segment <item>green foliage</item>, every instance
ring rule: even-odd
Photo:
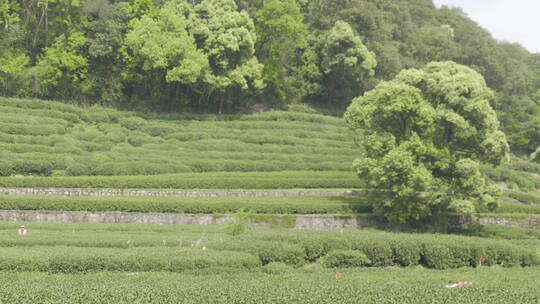
[[[509,194],[508,192],[508,197],[515,199],[524,204],[527,204],[540,205],[540,196],[537,194],[533,194],[517,192],[510,192]]]
[[[209,247],[213,249],[232,251],[237,251],[249,253],[258,256],[262,264],[265,265],[275,262],[283,263],[289,265],[299,265],[305,263],[305,253],[300,246],[283,242],[274,242],[249,240],[246,236],[244,238],[236,241],[234,240],[223,243],[210,244]]]
[[[368,263],[372,266],[379,267],[391,265],[393,264],[394,260],[392,247],[387,242],[372,241],[368,243],[364,242],[353,243],[353,249],[359,250],[365,253],[370,262]]]
[[[460,233],[464,234],[486,238],[502,239],[517,240],[540,240],[540,231],[532,229],[528,229],[515,227],[504,227],[496,225],[478,225],[466,230]]]
[[[335,268],[342,267],[346,268],[353,267],[360,267],[368,265],[371,263],[370,259],[363,253],[359,251],[353,250],[343,250],[339,251],[333,251],[328,254],[320,259],[320,263],[325,267],[330,268]]]
[[[489,105],[491,94],[481,75],[466,67],[450,62],[430,63],[422,70],[408,70],[401,72],[393,81],[380,83],[375,89],[355,99],[345,115],[350,127],[362,133],[361,148],[362,158],[357,159],[353,165],[361,178],[365,178],[373,188],[388,191],[389,197],[376,207],[376,211],[395,223],[404,223],[416,221],[432,214],[450,210],[469,214],[475,211],[477,205],[490,207],[494,206],[497,189],[486,181],[479,170],[479,162],[497,165],[505,160],[509,149],[494,112]]]
[[[203,0],[188,11],[188,25],[199,50],[208,58],[209,66],[203,76],[203,88],[208,97],[214,92],[219,93],[220,102],[219,111],[221,115],[224,100],[232,104],[233,100],[230,94],[239,90],[258,89],[263,88],[262,75],[263,66],[254,55],[256,39],[255,28],[252,20],[246,12],[238,12],[234,0]]]
[[[87,76],[88,68],[88,60],[81,52],[87,43],[83,33],[76,31],[71,31],[68,36],[63,34],[56,38],[51,46],[46,48],[44,56],[39,61],[36,71],[40,80],[40,85],[43,86],[43,91],[36,92],[42,96],[55,96],[67,98],[74,98],[75,92],[84,91],[80,87],[84,87],[83,83]],[[52,93],[56,89],[60,89],[59,93]]]
[[[165,247],[158,250],[154,248],[131,248],[123,249],[101,248],[79,248],[58,246],[54,247],[41,247],[37,246],[31,251],[25,251],[15,247],[9,248],[1,248],[3,259],[0,267],[1,271],[36,271],[54,273],[74,273],[102,271],[120,271],[127,272],[150,271],[161,271],[178,272],[215,267],[228,267],[251,268],[258,267],[260,263],[257,258],[249,254],[214,251],[203,251],[199,249],[170,248]]]
[[[503,165],[503,166],[496,168],[489,166],[483,166],[482,171],[490,178],[494,181],[506,183],[508,187],[512,190],[517,191],[534,191],[540,187],[540,178],[536,177],[535,175],[508,167]]]
[[[256,13],[256,29],[257,37],[256,52],[259,60],[264,63],[264,67],[263,76],[266,81],[272,84],[272,87],[281,99],[295,100],[297,98],[288,88],[289,79],[286,78],[291,75],[293,67],[291,65],[297,52],[301,49],[307,46],[308,27],[302,22],[304,17],[300,10],[300,6],[296,0],[264,0],[264,6]]]
[[[232,217],[232,219],[229,224],[227,224],[224,228],[227,232],[233,236],[236,236],[244,233],[247,231],[248,227],[249,220],[248,215],[243,209],[239,209]]]
[[[321,66],[323,73],[323,81],[325,96],[327,101],[333,100],[334,106],[340,106],[347,105],[351,99],[363,93],[370,86],[367,84],[369,77],[374,76],[376,64],[375,54],[369,50],[362,42],[358,34],[354,32],[350,25],[343,21],[337,21],[335,24],[322,39]]]
[[[0,301],[8,303],[33,302],[124,303],[172,302],[185,303],[304,303],[308,298],[311,303],[398,303],[406,299],[421,303],[438,303],[465,304],[488,303],[500,304],[507,303],[536,303],[539,296],[537,272],[539,268],[489,268],[436,271],[410,268],[404,269],[348,269],[341,271],[341,280],[334,280],[335,269],[308,270],[297,270],[280,274],[270,275],[247,271],[236,271],[214,268],[196,273],[125,273],[103,272],[84,274],[58,274],[15,272],[3,272],[0,281],[5,290],[0,296]],[[449,277],[453,282],[467,280],[472,281],[475,285],[457,289],[443,287],[449,283]]]
[[[420,264],[421,254],[422,249],[420,245],[415,243],[409,242],[405,240],[394,240],[391,245],[393,252],[393,260],[394,264],[402,266],[411,266]]]
[[[8,164],[27,161],[51,162],[56,175],[136,175],[193,172],[232,171],[335,170],[350,171],[350,163],[356,154],[351,134],[341,119],[317,114],[285,111],[273,111],[255,115],[240,115],[222,116],[208,115],[187,115],[171,116],[145,115],[141,113],[123,112],[97,106],[86,109],[60,103],[36,100],[0,99],[0,145],[2,149],[1,157]],[[30,174],[30,172],[16,171],[11,174]]]
[[[11,25],[17,23],[20,19],[20,18],[16,10],[20,9],[18,3],[13,1],[6,1],[0,4],[0,26],[5,26],[3,27],[7,28]]]
[[[208,68],[208,59],[197,48],[193,36],[186,31],[187,21],[181,10],[174,4],[170,2],[160,9],[156,16],[145,15],[132,23],[130,32],[127,34],[125,44],[133,51],[135,58],[131,59],[141,61],[143,71],[157,70],[166,71],[164,78],[166,82],[177,82],[185,84],[193,84],[200,78],[204,70]]]
[[[97,176],[16,178],[10,177],[0,178],[0,185],[4,187],[55,187],[78,188],[120,188],[167,189],[280,189],[355,188],[362,188],[362,182],[349,172],[301,171],[287,171],[283,172],[246,172],[240,173],[236,172],[193,173],[147,176]],[[91,169],[83,164],[79,164],[83,173]],[[5,164],[6,168],[16,169],[12,165]],[[22,171],[10,171],[15,174]]]
[[[354,0],[343,1],[247,0],[210,0],[200,1],[174,0],[125,0],[111,1],[73,0],[21,1],[7,0],[0,3],[0,94],[7,96],[54,98],[72,103],[91,104],[97,103],[125,108],[179,112],[240,112],[254,104],[263,104],[274,107],[292,103],[306,103],[325,107],[329,111],[341,113],[352,97],[360,95],[383,80],[393,79],[403,68],[419,68],[432,61],[451,60],[468,66],[484,76],[488,85],[497,92],[491,103],[501,121],[501,126],[514,152],[524,156],[533,153],[540,144],[540,107],[538,103],[540,88],[540,66],[538,57],[517,44],[499,42],[457,8],[437,8],[427,0],[392,1]]]
[[[83,272],[105,270],[136,271],[166,271],[179,272],[216,267],[251,268],[276,262],[297,266],[313,263],[321,258],[329,263],[356,263],[361,256],[362,266],[372,266],[383,267],[395,265],[411,266],[420,265],[439,269],[469,267],[476,267],[481,265],[530,266],[540,263],[537,255],[538,243],[533,240],[501,240],[459,236],[424,234],[399,234],[377,231],[302,231],[287,229],[252,229],[247,233],[234,236],[230,235],[220,227],[202,226],[111,224],[73,224],[31,223],[27,225],[29,233],[23,238],[17,235],[12,222],[0,223],[0,239],[2,256],[1,269],[10,270]],[[57,261],[52,266],[48,261]],[[347,267],[342,264],[335,267]]]
[[[239,213],[230,229],[236,229],[236,224],[246,226],[250,213],[265,214],[337,214],[371,213],[371,201],[369,196],[318,197],[314,196],[295,197],[204,197],[84,197],[10,196],[0,195],[0,209],[11,210],[39,210],[62,211],[114,211],[160,213],[160,212],[198,214],[229,213]],[[283,220],[283,226],[294,226],[295,218],[285,218]],[[242,212],[249,209],[249,213]]]
[[[496,210],[497,213],[513,214],[540,214],[540,205],[528,205],[517,203],[500,203],[500,206]]]
[[[18,53],[13,50],[7,49],[0,54],[0,91],[3,95],[7,95],[11,92],[16,92],[22,89],[21,87],[30,59],[26,54],[22,53]],[[0,10],[1,13],[1,7]]]

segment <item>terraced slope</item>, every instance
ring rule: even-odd
[[[98,107],[92,107],[87,109],[50,101],[0,98],[0,175],[66,175],[70,176],[89,175],[145,175],[190,172],[313,170],[327,170],[348,171],[356,152],[352,137],[341,118],[306,113],[275,111],[255,115],[213,116],[209,115],[153,118],[140,113],[124,112]]]
[[[17,224],[0,222],[0,283],[2,287],[0,302],[5,303],[304,303],[306,299],[313,303],[538,303],[539,294],[538,257],[538,241],[494,240],[471,237],[424,234],[396,234],[372,231],[328,231],[252,230],[245,234],[232,236],[220,227],[161,225],[128,225],[28,223],[28,234],[22,238],[16,232]],[[473,285],[460,288],[446,288],[458,281],[471,281]],[[351,262],[350,255],[363,257],[363,267]],[[349,254],[343,259],[334,259],[340,254]]]

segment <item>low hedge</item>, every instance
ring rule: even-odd
[[[328,268],[345,267],[349,268],[354,267],[361,267],[369,265],[372,263],[368,257],[362,252],[355,250],[339,250],[331,252],[322,258],[320,260],[321,265]]]
[[[519,201],[523,203],[540,205],[540,196],[538,195],[528,193],[518,192],[510,192],[506,195],[509,197]]]
[[[308,196],[300,197],[232,197],[212,198],[200,197],[196,198],[182,197],[67,197],[41,196],[20,196],[0,195],[0,209],[9,210],[37,210],[60,211],[80,211],[101,212],[114,211],[129,212],[206,214],[221,213],[235,213],[241,210],[248,210],[252,213],[271,214],[341,214],[370,213],[372,209],[369,196],[349,196],[327,197]]]
[[[158,271],[179,272],[216,267],[242,268],[246,269],[259,267],[260,263],[258,258],[252,255],[240,252],[215,251],[196,249],[174,248],[165,247],[158,250],[154,248],[134,248],[124,249],[64,247],[60,246],[52,247],[40,247],[36,246],[29,250],[20,247],[6,248],[0,248],[0,271],[36,271],[56,273],[74,273],[98,271],[122,271],[127,272],[150,271]]]
[[[362,181],[357,178],[353,172],[341,171],[281,171],[279,172],[224,172],[171,174],[147,176],[143,175],[121,176],[91,176],[69,177],[43,177],[21,178],[4,177],[0,179],[0,187],[53,187],[76,188],[127,188],[156,189],[270,189],[345,188],[359,188],[363,186]]]
[[[540,264],[540,260],[535,248],[530,246],[523,246],[507,241],[489,240],[478,238],[442,235],[428,235],[396,234],[376,232],[345,233],[337,235],[328,231],[323,235],[312,235],[292,236],[285,234],[263,236],[264,241],[286,241],[303,247],[306,260],[313,262],[335,250],[355,250],[363,253],[370,261],[369,266],[381,267],[394,265],[405,266],[423,265],[429,268],[442,269],[466,267],[476,267],[482,265],[499,265],[507,267],[514,266],[528,266]],[[334,246],[325,246],[325,244],[330,244]]]
[[[513,213],[528,214],[540,214],[540,205],[528,205],[516,203],[512,203],[505,202],[501,203],[499,207],[492,212],[498,213],[502,213],[509,214]]]
[[[539,265],[538,241],[530,240],[517,241],[484,239],[476,237],[430,234],[410,234],[363,230],[347,231],[304,231],[280,229],[250,229],[245,233],[235,236],[228,235],[222,227],[206,226],[94,224],[72,224],[28,223],[29,234],[22,239],[16,232],[17,224],[0,222],[0,245],[0,270],[15,270],[19,267],[29,270],[46,271],[73,267],[77,271],[98,269],[136,271],[143,269],[169,271],[180,271],[180,266],[168,265],[174,262],[186,269],[196,269],[207,266],[234,267],[252,267],[274,263],[282,263],[293,266],[299,266],[320,261],[333,252],[353,251],[364,254],[369,261],[364,265],[377,267],[422,265],[429,268],[441,269],[498,265],[506,267]],[[50,267],[48,262],[64,259],[68,260],[67,265]],[[126,260],[127,266],[115,266],[111,261],[119,263]],[[95,262],[94,258],[105,261],[105,266]],[[77,268],[75,260],[86,266]],[[129,263],[142,263],[133,265]]]
[[[298,245],[280,242],[270,242],[258,240],[252,240],[248,241],[244,240],[233,240],[228,242],[210,244],[208,247],[219,250],[235,251],[246,252],[259,257],[261,263],[264,265],[275,262],[280,262],[289,265],[300,265],[305,263],[305,252],[302,247]]]

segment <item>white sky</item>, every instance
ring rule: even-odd
[[[509,42],[517,42],[532,52],[540,53],[540,0],[432,0],[437,6],[446,5],[452,7],[461,7],[468,16],[482,27],[488,30],[497,40]]]

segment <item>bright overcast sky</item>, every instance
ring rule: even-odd
[[[497,40],[511,42],[517,42],[532,52],[540,53],[540,20],[539,16],[540,12],[540,0],[432,0],[438,7],[445,5],[453,7],[461,7],[465,13],[482,27],[488,30]]]

